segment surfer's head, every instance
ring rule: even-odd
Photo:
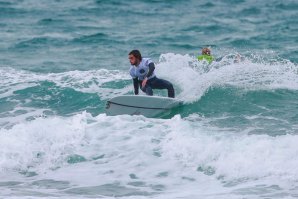
[[[139,50],[133,50],[128,54],[129,56],[129,60],[132,66],[133,65],[137,65],[135,66],[139,65],[140,61],[141,63],[142,58],[141,54]]]
[[[202,51],[202,55],[211,55],[211,50],[208,48],[203,48]]]

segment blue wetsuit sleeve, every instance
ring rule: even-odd
[[[139,78],[133,78],[134,92],[135,95],[138,95],[139,91],[139,85],[137,84],[139,84],[138,79]]]
[[[155,71],[155,66],[153,62],[152,61],[149,65],[149,70],[146,76],[146,77],[150,77],[153,73],[154,69]]]

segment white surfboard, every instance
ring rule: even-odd
[[[106,114],[110,116],[121,115],[125,114],[130,115],[143,115],[147,117],[153,117],[159,115],[163,113],[171,110],[173,108],[182,105],[182,102],[178,100],[173,98],[154,96],[131,95],[121,95],[123,96],[118,96],[111,99],[107,101],[106,108]]]

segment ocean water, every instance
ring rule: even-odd
[[[0,198],[119,198],[128,199],[220,198],[224,199],[241,198],[298,198],[298,192],[298,2],[293,0],[280,1],[232,0],[199,1],[161,0],[86,0],[82,1],[58,0],[0,0]],[[109,98],[124,94],[132,94],[133,88],[128,72],[129,66],[127,55],[131,49],[139,49],[145,57],[151,57],[156,64],[157,76],[173,82],[178,98],[185,104],[166,118],[146,118],[142,116],[107,116],[104,112],[105,103]],[[223,58],[209,65],[197,61],[196,57],[204,46],[211,47],[213,56]],[[156,95],[166,95],[166,91],[156,91]],[[242,57],[240,62],[234,62],[238,54]]]

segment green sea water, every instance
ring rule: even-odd
[[[79,1],[11,0],[0,0],[0,198],[7,198],[171,198],[298,198],[297,146],[298,138],[298,36],[298,2],[289,0],[285,1],[221,0],[211,2],[190,0],[147,0],[118,1],[92,0]],[[132,80],[128,73],[129,66],[128,53],[133,49],[139,49],[144,57],[150,57],[156,63],[156,75],[173,83],[178,99],[183,101],[183,106],[173,109],[170,114],[161,118],[146,118],[142,116],[106,116],[104,109],[107,100],[118,95],[133,94]],[[210,65],[196,59],[201,52],[202,47],[210,47],[214,58],[221,58]],[[167,91],[154,91],[155,95],[165,96]],[[240,62],[234,62],[238,55],[242,56]]]

